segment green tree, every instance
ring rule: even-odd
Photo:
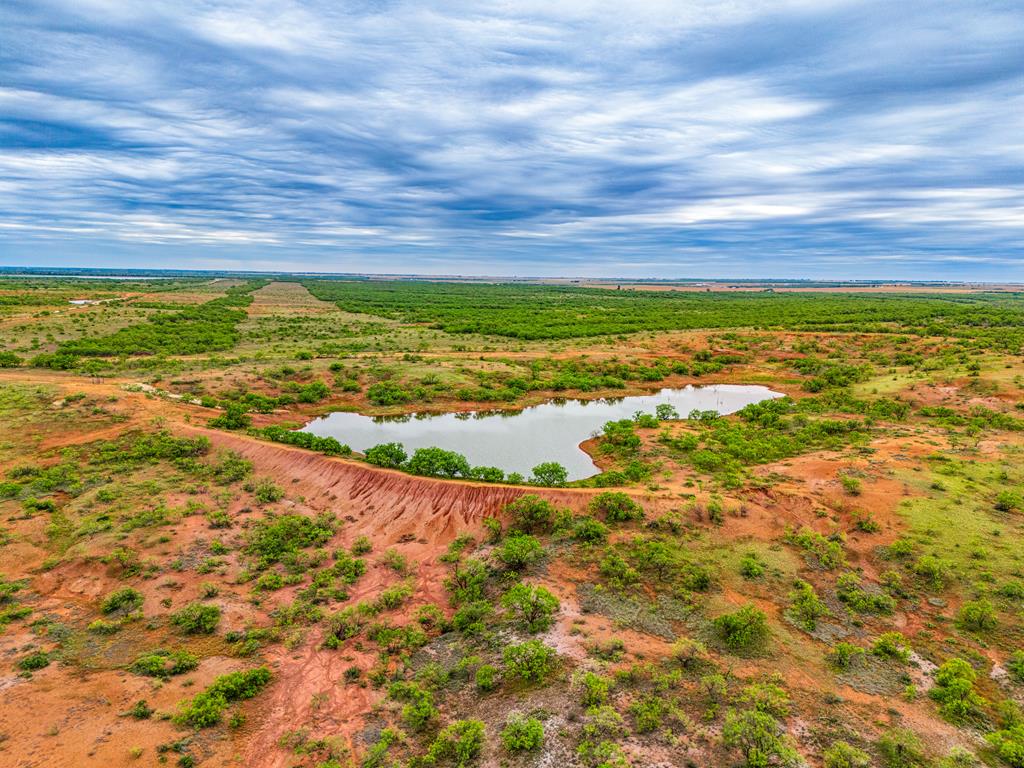
[[[976,601],[969,601],[964,603],[958,612],[956,622],[958,627],[964,630],[975,632],[984,632],[994,630],[998,624],[994,608],[988,600],[981,599]]]
[[[973,689],[977,674],[973,667],[966,661],[960,658],[954,658],[945,662],[936,672],[935,685],[929,692],[929,696],[939,704],[940,712],[945,719],[955,723],[961,723],[978,713],[985,702]]]
[[[553,487],[563,486],[567,480],[567,471],[564,466],[556,462],[545,462],[536,466],[532,469],[531,484]]]
[[[376,445],[366,450],[365,455],[366,462],[379,466],[389,468],[399,468],[405,463],[408,457],[404,448],[400,443],[393,442]]]
[[[722,732],[723,742],[727,747],[739,749],[748,768],[765,768],[774,761],[787,767],[799,764],[799,755],[783,737],[782,728],[778,721],[769,714],[755,710],[728,713]]]
[[[409,460],[407,466],[408,470],[412,473],[418,475],[448,478],[466,478],[471,477],[472,472],[469,464],[465,457],[455,452],[435,447],[417,449]]]
[[[502,598],[502,605],[516,616],[517,620],[530,632],[539,632],[545,630],[552,624],[554,615],[559,609],[560,605],[558,599],[543,586],[522,583],[518,583],[508,590]]]

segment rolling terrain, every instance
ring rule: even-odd
[[[0,282],[0,761],[15,766],[149,765],[256,766],[734,766],[1024,766],[1024,413],[1024,308],[1017,293],[615,292],[603,288],[187,278],[161,285],[57,278]],[[523,407],[557,397],[613,397],[708,383],[764,384],[787,396],[734,414],[636,414],[583,442],[602,473],[571,484],[549,474],[500,479],[455,457],[354,453],[341,443],[298,443],[289,429],[334,409],[385,415]]]

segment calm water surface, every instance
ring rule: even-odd
[[[410,455],[418,448],[435,446],[464,454],[472,466],[492,466],[529,476],[533,467],[545,461],[555,461],[565,466],[570,480],[584,479],[600,471],[578,445],[601,430],[605,422],[632,417],[637,410],[653,414],[658,404],[672,404],[683,418],[692,410],[714,410],[724,414],[732,413],[749,404],[784,396],[763,386],[733,385],[712,385],[700,387],[688,386],[681,389],[663,389],[658,394],[599,400],[556,400],[517,411],[486,411],[438,414],[415,414],[399,417],[371,417],[355,413],[336,412],[312,421],[302,430],[323,437],[330,436],[360,452],[380,443],[400,442]]]

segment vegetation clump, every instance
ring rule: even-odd
[[[506,749],[512,752],[530,751],[539,749],[543,743],[544,737],[544,728],[540,720],[534,717],[527,717],[517,713],[509,717],[505,727],[501,733],[501,740]]]
[[[196,728],[206,728],[218,723],[229,704],[256,696],[271,681],[271,673],[265,666],[250,670],[234,672],[220,676],[208,687],[181,706],[175,718],[176,722]]]
[[[198,657],[184,649],[173,651],[159,649],[140,655],[129,667],[130,671],[139,675],[164,679],[189,672],[197,668],[199,661]]]
[[[220,610],[217,606],[207,605],[200,603],[192,603],[171,615],[170,622],[186,634],[211,634],[215,632],[220,620],[221,614]]]
[[[556,657],[554,649],[537,640],[529,640],[522,643],[506,646],[503,652],[504,669],[507,676],[529,682],[541,682],[554,670]]]
[[[751,604],[747,604],[733,612],[724,614],[718,617],[713,621],[713,625],[721,641],[726,648],[735,651],[749,651],[757,649],[765,643],[769,636],[769,632],[766,614]]]

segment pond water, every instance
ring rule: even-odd
[[[684,419],[691,410],[714,410],[723,414],[732,413],[749,404],[784,396],[763,386],[723,385],[662,389],[658,394],[598,400],[556,400],[519,410],[434,414],[414,414],[397,417],[372,417],[350,412],[336,412],[311,421],[302,430],[323,437],[332,437],[360,452],[380,443],[400,442],[410,455],[418,448],[435,446],[463,454],[472,466],[492,466],[529,477],[533,466],[553,460],[565,466],[570,480],[584,479],[600,472],[579,444],[599,432],[606,422],[632,417],[638,410],[653,414],[658,404],[671,404]]]

